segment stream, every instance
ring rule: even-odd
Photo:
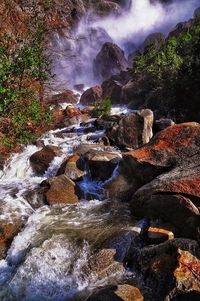
[[[30,167],[29,159],[32,154],[41,149],[34,145],[27,146],[19,153],[13,155],[6,163],[0,175],[1,181],[0,185],[1,197],[0,207],[1,211],[1,222],[11,223],[21,219],[25,225],[21,231],[14,239],[9,249],[5,260],[0,260],[0,301],[41,301],[84,300],[94,288],[127,277],[133,277],[131,271],[111,275],[100,281],[92,282],[83,269],[93,251],[98,248],[105,239],[124,229],[130,229],[135,223],[131,217],[129,210],[125,207],[112,206],[111,202],[98,194],[98,189],[103,183],[94,182],[86,176],[83,180],[82,185],[87,192],[91,190],[94,195],[96,189],[96,198],[89,201],[81,200],[78,205],[59,205],[49,206],[41,204],[36,190],[43,180],[56,175],[57,171],[65,157],[73,154],[73,149],[82,143],[91,143],[91,137],[94,133],[85,134],[81,127],[77,126],[70,132],[68,127],[60,139],[57,134],[62,130],[50,131],[40,138],[45,144],[59,146],[62,150],[62,155],[54,158],[45,174],[40,177],[36,176]],[[113,112],[121,112],[116,107]],[[104,133],[99,131],[95,135],[101,135]],[[124,106],[120,110],[125,111]]]

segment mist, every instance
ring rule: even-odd
[[[157,1],[152,4],[149,0],[132,0],[132,4],[129,10],[124,10],[119,16],[111,15],[101,19],[93,14],[89,14],[80,20],[78,26],[72,31],[70,35],[67,33],[60,35],[57,32],[52,38],[51,50],[53,54],[53,72],[55,76],[51,85],[56,90],[62,90],[68,88],[72,88],[76,84],[85,84],[85,86],[91,86],[98,83],[93,74],[93,61],[99,51],[105,42],[113,42],[120,46],[125,51],[126,57],[136,48],[142,44],[144,40],[150,33],[157,32],[161,32],[167,35],[177,23],[187,20],[193,17],[194,11],[200,4],[200,0],[177,0],[173,1],[169,4],[162,4]]]
[[[126,12],[119,17],[118,18],[114,17],[105,18],[102,20],[97,21],[92,25],[99,27],[104,28],[111,38],[117,44],[125,50],[127,44],[132,43],[139,46],[150,33],[157,32],[161,32],[167,35],[172,28],[179,22],[187,20],[193,16],[194,11],[200,4],[200,0],[191,0],[187,1],[181,0],[174,1],[169,4],[164,4],[164,5],[159,2],[154,2],[154,5],[148,0],[133,0],[131,8],[129,12]]]

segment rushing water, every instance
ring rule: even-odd
[[[56,134],[61,130],[50,131],[41,138],[45,145],[49,144],[59,146],[62,150],[62,154],[51,162],[49,168],[43,176],[36,176],[29,165],[29,157],[40,148],[34,145],[27,146],[19,153],[13,155],[11,159],[7,161],[3,171],[0,175],[1,181],[0,185],[1,197],[0,207],[1,211],[0,222],[13,223],[19,221],[25,225],[13,241],[5,259],[0,261],[0,301],[39,301],[85,300],[81,292],[88,291],[97,286],[99,283],[92,283],[83,271],[90,255],[106,238],[120,230],[129,228],[134,225],[129,212],[126,208],[122,209],[114,208],[108,200],[102,200],[97,190],[102,183],[92,182],[90,178],[86,178],[82,184],[86,191],[96,192],[97,198],[90,201],[82,200],[78,205],[66,206],[59,205],[50,207],[41,203],[37,193],[38,186],[44,179],[55,176],[62,161],[65,157],[72,154],[75,147],[82,143],[92,143],[90,138],[94,133],[85,134],[78,126],[70,133],[69,128],[60,138]],[[109,279],[104,279],[102,283],[108,283]],[[102,135],[101,131],[95,134]],[[124,277],[121,273],[118,277]],[[118,276],[113,275],[114,279]]]

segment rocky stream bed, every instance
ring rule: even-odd
[[[69,122],[76,124],[63,128],[53,130],[45,134],[33,145],[29,145],[13,156],[6,162],[0,175],[1,179],[0,256],[0,301],[41,301],[86,300],[91,301],[114,300],[199,300],[200,285],[199,240],[199,208],[200,188],[199,167],[200,153],[199,148],[200,126],[196,122],[169,126],[171,121],[164,120],[154,122],[153,113],[149,110],[122,113],[118,109],[119,114],[97,119],[88,119],[81,115],[83,122],[78,125],[76,119]]]

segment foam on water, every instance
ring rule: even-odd
[[[54,235],[49,239],[45,240],[40,246],[32,248],[22,265],[19,268],[14,276],[10,281],[8,286],[2,290],[0,294],[1,300],[7,300],[34,301],[43,300],[60,301],[65,300],[70,297],[76,292],[83,289],[88,284],[81,269],[86,263],[89,253],[87,242],[79,243],[79,249],[76,241],[71,241],[63,234],[58,235]]]
[[[88,286],[88,280],[82,269],[96,244],[112,232],[118,231],[118,223],[114,225],[116,220],[113,216],[117,213],[108,210],[109,202],[96,200],[82,201],[76,206],[67,206],[59,205],[50,207],[38,202],[37,189],[40,183],[47,178],[55,176],[60,165],[64,158],[72,154],[75,148],[82,143],[95,143],[88,139],[95,133],[84,134],[78,125],[72,127],[48,132],[39,139],[46,145],[55,145],[61,149],[60,155],[54,158],[44,175],[38,177],[32,170],[29,160],[30,156],[41,148],[34,145],[27,146],[19,153],[15,154],[7,161],[3,170],[0,175],[1,179],[0,222],[18,224],[23,227],[21,231],[13,240],[5,260],[0,260],[0,301],[34,301],[38,300],[51,301],[61,301],[67,300]],[[102,183],[92,182],[90,178],[85,183],[87,190],[93,193],[93,199],[96,195],[100,200],[98,189],[102,189]],[[104,131],[97,131],[95,135],[102,135]],[[56,134],[62,131],[62,136]],[[124,225],[128,222],[127,216]]]

